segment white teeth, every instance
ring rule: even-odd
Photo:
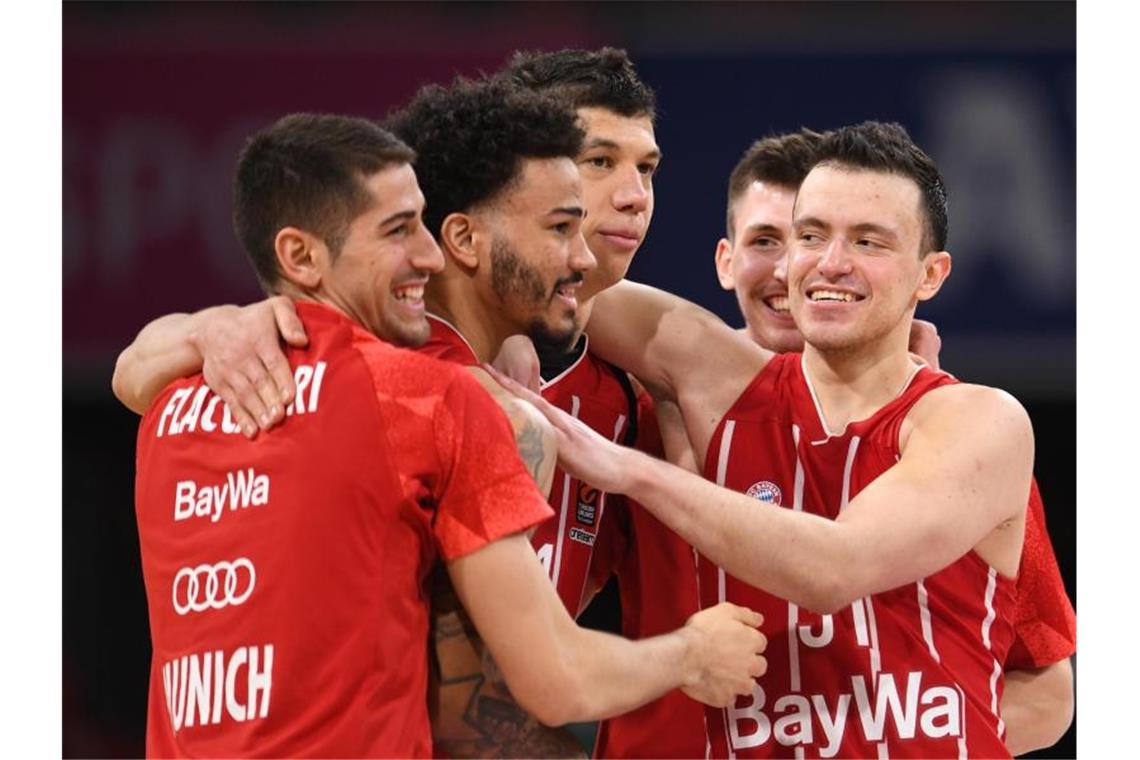
[[[769,307],[776,311],[783,312],[788,311],[788,298],[785,296],[774,296],[766,300]]]
[[[409,286],[395,291],[394,295],[397,300],[413,300],[417,301],[422,299],[424,292],[424,286]]]
[[[853,294],[836,291],[826,290],[817,290],[809,294],[809,298],[813,301],[832,301],[851,302],[855,300],[855,296]]]

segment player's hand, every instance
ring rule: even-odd
[[[211,314],[193,334],[191,340],[203,359],[203,373],[206,383],[229,407],[234,420],[247,437],[253,437],[259,428],[267,429],[283,420],[286,406],[294,400],[295,380],[280,344],[282,338],[290,345],[300,347],[307,345],[308,340],[292,300],[283,296],[277,296],[243,307],[227,307]]]
[[[733,704],[737,696],[751,694],[756,679],[767,671],[767,661],[763,654],[767,645],[767,638],[757,628],[763,621],[762,615],[750,609],[725,602],[691,616],[682,630],[697,635],[698,678],[681,689],[690,697],[713,707],[727,707]]]
[[[483,367],[510,393],[534,406],[551,423],[558,449],[558,463],[571,475],[589,483],[597,489],[610,493],[625,493],[629,473],[625,463],[630,450],[604,438],[579,420],[549,403],[538,394],[499,372],[489,365]]]
[[[942,343],[936,327],[933,323],[924,320],[914,319],[912,322],[909,340],[909,350],[916,359],[935,370],[939,369],[939,356]]]
[[[540,362],[534,345],[530,338],[524,335],[516,335],[508,338],[504,341],[498,355],[494,360],[493,365],[495,369],[536,393],[540,391]]]

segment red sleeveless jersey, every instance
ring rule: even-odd
[[[147,727],[148,756],[430,756],[431,742],[427,706],[428,574],[439,554],[451,560],[549,517],[550,512],[518,456],[507,420],[476,380],[457,368],[379,341],[333,308],[302,302],[296,308],[310,340],[307,348],[286,350],[299,390],[283,424],[251,441],[242,436],[227,407],[204,384],[201,375],[173,383],[159,395],[141,421],[138,437],[136,507],[153,647]]]
[[[587,581],[595,543],[606,509],[606,494],[572,477],[558,467],[554,471],[549,503],[556,514],[536,528],[530,541],[569,613],[575,618],[596,589]],[[576,359],[555,376],[543,381],[541,391],[544,398],[612,440],[622,441],[630,426],[631,396],[627,394],[612,367],[589,353],[582,344]],[[468,366],[478,366],[479,360],[459,330],[440,317],[429,315],[431,333],[428,343],[419,350],[432,356]]]
[[[1009,757],[1002,740],[1005,728],[997,711],[1003,686],[1002,666],[1013,639],[1014,581],[1000,575],[972,551],[945,568],[912,584],[862,598],[837,613],[819,616],[741,582],[700,556],[698,560],[699,591],[703,607],[727,600],[759,610],[765,617],[768,669],[749,697],[740,698],[733,708],[705,711],[710,755],[717,757]],[[899,396],[866,420],[850,424],[840,436],[827,434],[797,353],[775,356],[744,392],[717,427],[707,453],[705,475],[717,483],[757,498],[757,509],[777,507],[804,511],[834,519],[862,489],[899,460],[898,433],[906,414],[927,391],[956,381],[948,374],[920,368]]]
[[[612,497],[613,501],[600,534],[591,573],[595,587],[602,587],[611,573],[616,575],[620,594],[623,635],[633,640],[667,633],[681,627],[699,608],[696,579],[695,553],[691,546],[641,506],[622,497]],[[594,753],[596,757],[690,758],[705,756],[704,707],[677,689],[637,709],[600,723]],[[654,457],[665,458],[652,399],[643,389],[638,392],[637,448]]]
[[[567,609],[572,616],[577,616],[600,587],[591,581],[591,562],[597,538],[603,526],[610,496],[556,467],[552,483],[549,505],[555,510],[555,517],[539,526],[532,537],[532,543]],[[558,374],[542,382],[541,394],[548,401],[586,424],[601,435],[616,442],[624,442],[633,422],[631,415],[636,414],[636,400],[631,387],[618,379],[617,370],[588,351],[588,345],[584,342],[576,359]]]

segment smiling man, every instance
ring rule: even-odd
[[[163,756],[427,756],[434,753],[428,714],[428,580],[438,558],[497,661],[514,697],[547,724],[593,719],[626,710],[677,686],[716,705],[745,690],[764,667],[758,615],[729,605],[697,617],[674,635],[635,643],[578,628],[554,594],[523,532],[551,513],[515,450],[514,436],[500,409],[464,368],[392,345],[418,346],[430,337],[421,295],[444,258],[421,222],[424,205],[408,146],[367,120],[304,114],[287,117],[254,137],[243,152],[235,179],[235,227],[266,291],[293,302],[310,340],[305,348],[289,348],[286,365],[297,382],[282,426],[249,441],[227,407],[199,375],[171,382],[144,415],[139,431],[137,510],[154,650],[148,724],[148,753]],[[574,135],[572,115],[560,122]]]
[[[697,307],[650,288],[625,283],[597,296],[589,332],[598,353],[632,370],[661,396],[678,403],[705,479],[608,442],[530,394],[559,427],[561,463],[602,489],[631,495],[698,548],[701,604],[747,599],[765,612],[771,634],[770,671],[747,700],[706,715],[713,756],[767,757],[807,753],[825,756],[1008,756],[999,712],[1003,662],[1013,640],[1013,579],[1019,565],[1032,465],[1032,431],[1021,405],[999,390],[966,384],[913,362],[907,349],[915,306],[937,294],[949,273],[945,191],[936,167],[899,126],[870,122],[826,135],[795,202],[788,265],[788,305],[805,339],[804,354],[773,354]]]

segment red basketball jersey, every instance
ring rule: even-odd
[[[577,616],[598,588],[589,580],[591,561],[597,537],[602,527],[610,496],[556,467],[549,500],[556,516],[538,527],[531,539],[540,560],[547,569],[561,599],[572,616]],[[593,355],[583,339],[576,359],[558,374],[542,381],[541,394],[546,400],[580,420],[600,434],[616,442],[624,441],[632,425],[631,415],[636,414],[636,399],[628,380],[619,379],[619,371]]]
[[[159,395],[141,421],[138,437],[136,507],[153,647],[146,750],[151,756],[428,756],[432,752],[427,706],[428,573],[438,556],[454,559],[548,517],[550,512],[517,455],[507,419],[475,380],[457,368],[381,342],[333,308],[301,302],[297,309],[310,340],[307,348],[287,350],[298,388],[283,424],[250,440],[242,436],[227,407],[197,376],[173,383]]]
[[[696,555],[691,546],[641,506],[622,497],[614,497],[599,537],[591,572],[593,586],[601,587],[611,574],[616,574],[620,594],[623,635],[634,640],[666,633],[681,627],[699,608],[696,579]],[[599,727],[594,754],[598,757],[685,758],[705,756],[704,707],[677,689],[637,709],[603,722]],[[638,394],[637,449],[656,457],[665,458],[652,398],[642,389]]]
[[[575,618],[596,589],[588,584],[588,573],[596,539],[606,508],[606,494],[570,476],[559,467],[554,472],[549,502],[555,513],[551,519],[539,525],[532,535],[531,542],[568,612]],[[543,381],[541,392],[544,398],[584,422],[597,432],[616,441],[622,441],[629,429],[633,391],[627,392],[612,367],[589,353],[584,338],[573,359],[557,374]],[[479,361],[470,345],[455,327],[440,317],[429,315],[431,335],[427,344],[420,350],[434,357],[470,366],[478,365]]]
[[[1008,757],[998,706],[1003,686],[1002,666],[1013,638],[1014,581],[1003,577],[972,551],[944,569],[914,583],[859,599],[837,613],[819,616],[741,582],[702,557],[698,558],[699,592],[704,607],[726,600],[757,609],[764,615],[769,668],[749,697],[740,698],[733,708],[705,711],[710,754],[717,757]],[[713,435],[706,458],[705,475],[719,484],[755,497],[758,509],[783,508],[804,511],[834,519],[861,490],[899,460],[898,431],[908,411],[929,390],[956,381],[947,374],[920,368],[897,398],[866,420],[850,424],[840,436],[828,435],[797,353],[775,356],[730,409]]]

